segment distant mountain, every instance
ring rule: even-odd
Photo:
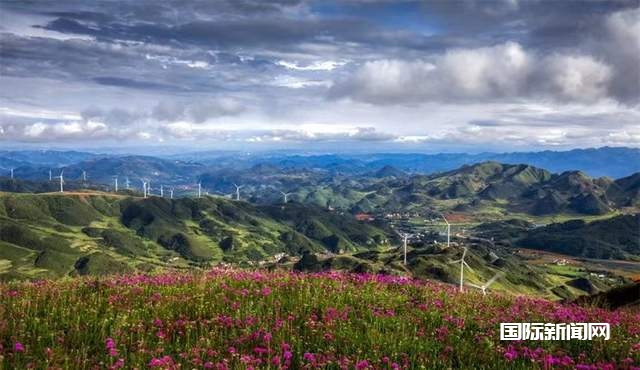
[[[404,209],[437,210],[444,211],[452,209],[467,212],[483,212],[524,213],[538,216],[565,213],[571,214],[594,215],[606,214],[614,209],[637,206],[640,187],[637,174],[617,180],[606,178],[592,178],[579,171],[569,171],[558,174],[554,174],[546,170],[523,164],[516,165],[504,164],[490,161],[471,165],[466,165],[458,169],[427,176],[419,175],[402,178],[359,178],[358,185],[352,186],[345,183],[334,184],[330,189],[337,199],[347,191],[347,187],[358,192],[350,195],[353,212],[366,211]]]
[[[0,151],[0,169],[18,168],[22,166],[35,165],[43,167],[58,167],[68,165],[93,158],[99,157],[103,155],[85,152],[71,151],[41,150],[27,150],[25,151]]]

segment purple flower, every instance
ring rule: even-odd
[[[23,352],[25,351],[25,347],[20,342],[16,342],[14,345],[14,352]]]

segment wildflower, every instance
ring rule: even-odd
[[[272,290],[268,287],[263,287],[261,291],[261,292],[263,296],[267,296],[271,294]]]
[[[359,361],[356,365],[356,369],[360,370],[365,369],[369,367],[369,362],[366,360],[361,360],[363,361]]]
[[[516,350],[512,347],[514,346],[509,346],[507,350],[504,354],[505,359],[510,362],[516,359],[518,355]]]
[[[293,355],[291,351],[287,350],[286,349],[283,353],[283,358],[284,356],[285,361],[290,361],[292,359]]]
[[[272,335],[269,333],[265,333],[263,336],[264,341],[266,342],[270,342],[272,338]]]
[[[14,345],[14,352],[24,352],[25,350],[25,348],[22,343],[18,342],[17,341]]]
[[[315,357],[312,353],[306,352],[305,352],[303,356],[303,359],[308,362],[315,362]]]

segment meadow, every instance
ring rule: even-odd
[[[395,276],[330,272],[309,274],[280,271],[255,271],[217,268],[208,271],[82,278],[0,284],[0,364],[3,369],[37,368],[110,369],[128,368],[183,369],[293,369],[306,368],[357,369],[527,369],[531,368],[630,369],[640,367],[640,313],[636,310],[610,311],[594,307],[582,307],[533,298],[494,294],[485,297],[474,291],[459,293],[455,286]],[[611,340],[500,342],[499,322],[607,322],[611,324]]]

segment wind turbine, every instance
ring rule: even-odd
[[[125,180],[126,189],[129,190],[130,188],[130,184],[129,177],[126,177]]]
[[[447,249],[450,245],[450,224],[444,215],[442,215],[442,217],[444,220],[447,226]],[[466,253],[466,249],[465,247],[465,251]]]
[[[152,191],[150,179],[147,183],[147,191],[146,189],[147,196],[150,196],[151,194],[151,189]]]
[[[170,189],[170,199],[173,199],[174,189],[172,186]]]
[[[201,198],[201,182],[199,182],[198,185],[198,198]]]
[[[143,191],[143,197],[146,198],[147,198],[147,182],[143,180],[141,180]]]
[[[404,260],[404,265],[408,264],[407,263],[407,243],[409,235],[410,234],[403,233],[401,234],[399,234],[403,239]]]
[[[479,285],[471,283],[467,283],[467,285],[468,285],[475,288],[480,289],[485,297],[487,293],[486,289],[492,284],[501,276],[502,276],[502,272],[498,272],[489,280],[484,284],[483,285]]]
[[[10,170],[10,178],[13,179],[14,179],[14,170],[12,167]]]
[[[49,169],[49,181],[52,181],[52,171],[53,170]]]
[[[466,267],[470,270],[473,271],[469,265],[464,261],[467,252],[467,248],[463,246],[463,253],[460,259],[453,261],[448,262],[451,264],[458,263],[460,263],[460,279],[459,288],[461,293],[463,291],[463,287],[464,281],[463,282],[464,276],[464,267]]]
[[[114,176],[114,186],[115,192],[118,192],[118,176],[116,176],[118,175]]]
[[[164,196],[163,185],[161,185],[160,188],[160,196],[162,197]]]
[[[240,189],[244,186],[242,185],[238,185],[234,183],[233,185],[235,186],[236,190],[236,200],[239,201],[240,199]]]
[[[86,172],[85,170],[82,170],[82,176],[83,182],[86,182],[87,181],[87,177]]]
[[[63,185],[64,183],[63,174],[64,170],[62,170],[59,176],[54,177],[56,178],[59,178],[60,190],[61,193],[65,192],[64,191]]]
[[[288,196],[292,194],[293,193],[286,193],[281,191],[279,192],[283,195],[284,199],[284,200],[285,205],[288,201]]]

